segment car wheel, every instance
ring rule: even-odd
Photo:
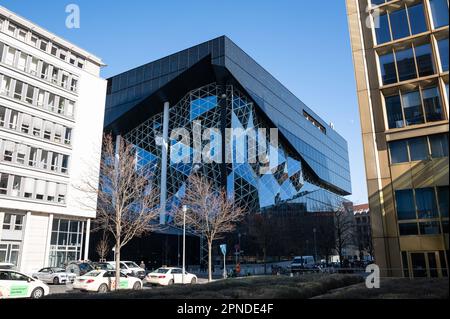
[[[168,283],[169,286],[174,284],[174,281],[171,279]]]
[[[193,278],[192,278],[190,283],[192,284],[196,284],[197,280],[194,276]]]
[[[101,284],[98,289],[99,294],[100,293],[104,293],[108,292],[108,286],[105,284]]]
[[[133,286],[133,290],[140,290],[142,288],[140,283],[139,282],[135,282]]]
[[[54,277],[53,279],[53,283],[54,285],[58,285],[59,283],[59,278],[58,277]]]
[[[36,288],[32,291],[31,296],[31,298],[34,299],[39,299],[43,297],[44,295],[44,290],[41,288]]]

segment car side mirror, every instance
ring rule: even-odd
[[[33,279],[29,278],[27,280],[28,283],[32,282],[32,280]]]

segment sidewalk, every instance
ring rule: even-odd
[[[285,262],[267,263],[266,266],[266,273],[264,270],[264,264],[240,264],[241,269],[240,273],[240,277],[243,277],[249,275],[253,276],[258,275],[272,275],[272,266],[283,267],[281,268],[286,268],[290,265],[291,261],[283,261]],[[200,271],[200,267],[197,265],[192,265],[187,268],[188,272],[195,274],[199,278],[208,278],[208,271]],[[223,267],[216,266],[212,275],[213,279],[223,279]],[[235,268],[236,264],[230,264],[226,266],[227,272],[228,273]]]

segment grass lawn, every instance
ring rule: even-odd
[[[441,299],[449,297],[449,284],[448,279],[421,279],[387,278],[381,280],[380,289],[366,289],[362,276],[343,274],[309,274],[298,277],[276,276],[234,278],[225,280],[221,280],[206,284],[179,286],[161,287],[153,289],[146,289],[137,291],[123,290],[106,294],[75,292],[50,295],[45,298],[84,299],[305,299],[309,298],[326,299],[415,299],[434,298]]]
[[[311,274],[298,277],[275,276],[232,278],[225,280],[221,280],[206,284],[164,287],[153,289],[147,289],[136,291],[124,291],[112,292],[107,294],[87,293],[79,292],[75,293],[50,295],[46,298],[102,298],[112,299],[116,298],[135,299],[234,299],[238,298],[245,299],[276,299],[299,298],[309,298],[323,294],[331,290],[359,283],[363,281],[362,277],[354,275],[333,275]]]
[[[434,278],[430,279],[426,278],[409,279],[405,278],[385,278],[380,281],[380,289],[367,289],[364,283],[337,289],[326,294],[314,297],[317,299],[449,299],[449,283],[448,278]]]

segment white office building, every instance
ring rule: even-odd
[[[23,18],[0,6],[0,262],[12,262],[22,271],[28,273],[47,266],[59,266],[68,261],[87,258],[91,218],[95,218],[94,200],[79,189],[86,175],[98,176],[106,90],[106,81],[99,77],[100,69],[104,65],[100,59]]]

